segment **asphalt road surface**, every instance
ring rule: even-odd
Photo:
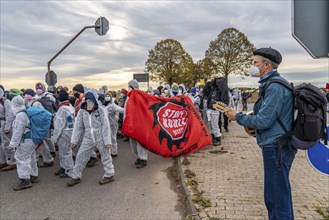
[[[150,153],[147,167],[140,169],[136,169],[134,163],[136,159],[133,154],[130,148],[129,143],[119,140],[119,156],[113,159],[113,163],[115,167],[115,181],[105,185],[99,185],[98,182],[103,176],[103,168],[100,159],[95,167],[85,168],[81,183],[72,187],[66,187],[67,180],[54,175],[54,172],[59,168],[58,161],[58,151],[55,160],[55,166],[48,168],[39,168],[39,183],[34,184],[32,188],[21,191],[13,191],[12,187],[16,185],[18,180],[17,171],[0,172],[0,219],[110,219],[183,219],[186,211],[185,205],[179,199],[178,193],[176,191],[176,183],[170,172],[174,165],[174,160],[170,158],[164,158]]]

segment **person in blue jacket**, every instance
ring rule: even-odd
[[[290,220],[294,219],[291,189],[289,178],[290,170],[297,150],[293,148],[293,150],[288,149],[288,146],[278,147],[278,139],[285,134],[276,118],[280,118],[286,128],[291,131],[293,123],[293,99],[292,92],[284,86],[278,83],[271,83],[264,94],[262,92],[267,82],[271,79],[277,79],[287,81],[276,71],[282,60],[281,54],[276,50],[272,48],[261,48],[253,51],[253,64],[249,70],[249,74],[253,77],[260,77],[259,84],[260,82],[259,91],[260,96],[253,108],[254,115],[249,115],[242,113],[238,113],[231,109],[226,113],[231,120],[236,120],[238,124],[251,128],[256,129],[256,135],[257,143],[262,150],[264,169],[264,198],[269,220]]]

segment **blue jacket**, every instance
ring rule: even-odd
[[[282,85],[277,83],[271,83],[266,90],[264,97],[261,96],[263,90],[268,80],[273,79],[278,79],[286,81],[285,79],[280,76],[280,74],[275,71],[269,74],[270,76],[259,81],[261,84],[259,87],[259,92],[260,96],[254,106],[253,110],[255,114],[253,115],[247,115],[239,112],[236,116],[236,120],[238,124],[252,128],[256,129],[256,136],[257,142],[260,147],[269,147],[277,144],[276,143],[277,139],[285,133],[276,119],[279,117],[285,126],[289,131],[292,129],[293,119],[293,97],[292,93],[289,89]]]

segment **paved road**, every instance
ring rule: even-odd
[[[4,172],[0,172],[0,195],[1,199],[0,214],[0,219],[115,219],[182,219],[186,211],[184,204],[181,203],[175,190],[176,186],[175,180],[170,176],[170,171],[174,164],[174,160],[169,158],[163,158],[151,153],[148,166],[142,169],[136,169],[133,164],[135,159],[128,143],[119,140],[119,156],[113,160],[116,172],[115,182],[101,186],[97,183],[103,174],[103,169],[100,160],[95,167],[85,169],[81,183],[70,188],[66,187],[67,179],[61,179],[53,174],[58,168],[58,157],[56,157],[56,166],[48,168],[39,169],[40,182],[36,184],[30,189],[17,192],[13,191],[12,188],[18,180],[16,171]]]

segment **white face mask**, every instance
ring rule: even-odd
[[[183,90],[181,89],[179,89],[179,94],[183,94]]]
[[[132,88],[130,86],[128,89],[128,92],[132,91]]]
[[[261,71],[260,73],[259,68],[265,64],[264,62],[263,64],[258,67],[253,65],[250,67],[249,71],[248,71],[252,78],[253,77],[260,77]]]
[[[260,75],[259,68],[253,65],[252,65],[249,70],[250,71],[248,71],[252,78],[253,77],[260,77]]]
[[[111,101],[111,97],[105,97],[105,101],[107,101],[107,102]]]
[[[89,111],[93,109],[94,105],[94,103],[91,99],[87,99],[86,102],[87,106],[87,110],[89,110]]]

